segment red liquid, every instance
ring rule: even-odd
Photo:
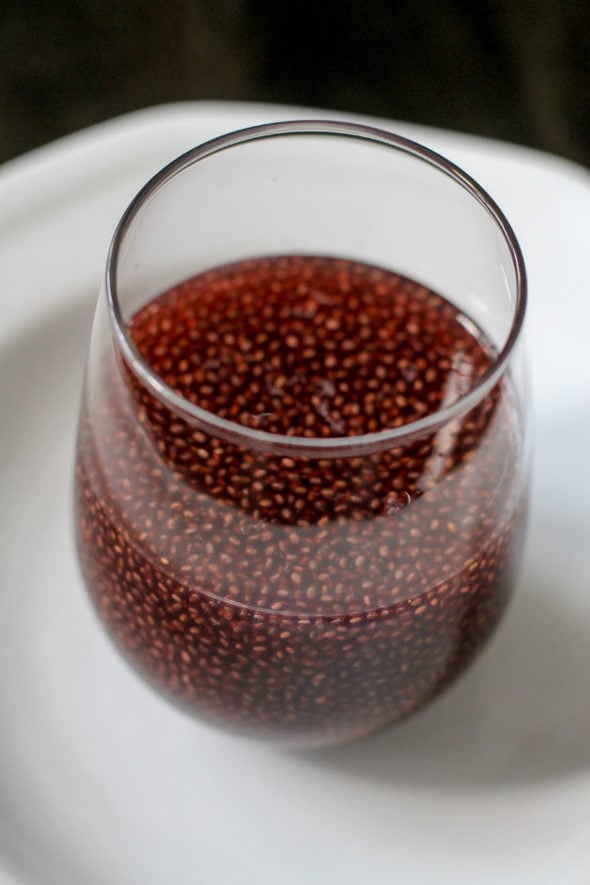
[[[77,465],[78,544],[84,575],[102,621],[129,660],[166,695],[189,710],[244,731],[301,743],[320,743],[349,738],[405,716],[436,694],[460,672],[492,632],[507,602],[520,545],[522,480],[513,393],[504,381],[466,416],[409,444],[355,457],[287,457],[207,434],[170,412],[126,370],[104,363],[82,414]],[[151,302],[134,317],[130,329],[137,347],[159,376],[185,398],[222,418],[267,432],[311,438],[357,436],[396,427],[433,412],[470,389],[494,359],[491,345],[448,301],[413,282],[378,269],[341,260],[287,257],[244,262],[190,279]]]

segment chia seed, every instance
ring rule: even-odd
[[[510,379],[504,378],[475,408],[434,432],[371,452],[319,457],[293,451],[288,456],[204,431],[151,394],[122,359],[101,359],[90,369],[80,425],[76,474],[77,541],[83,573],[100,618],[124,655],[159,691],[188,711],[241,732],[297,745],[317,745],[350,739],[407,716],[436,695],[464,669],[492,633],[509,599],[522,536],[524,504],[517,409]],[[145,305],[128,324],[134,343],[155,374],[189,402],[240,426],[312,440],[384,432],[436,412],[470,390],[495,359],[492,344],[443,297],[405,277],[347,260],[302,256],[286,256],[242,261],[186,280]]]

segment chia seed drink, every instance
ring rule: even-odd
[[[509,374],[472,408],[442,425],[389,443],[386,432],[412,424],[455,403],[483,377],[496,358],[495,348],[475,323],[439,294],[401,275],[354,261],[307,255],[283,255],[238,262],[185,280],[139,308],[127,325],[134,345],[157,377],[183,400],[223,420],[218,432],[207,431],[147,389],[122,356],[94,367],[95,382],[85,395],[80,425],[76,474],[77,541],[84,576],[99,617],[128,661],[164,695],[189,712],[238,731],[294,745],[319,745],[353,738],[411,714],[451,683],[485,644],[509,600],[522,539],[524,500],[519,413]],[[339,450],[274,449],[271,437],[342,441]],[[259,433],[251,446],[230,431],[233,425]]]

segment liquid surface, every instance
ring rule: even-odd
[[[122,652],[161,692],[190,711],[241,730],[305,745],[345,740],[411,713],[440,691],[466,666],[492,632],[508,600],[520,544],[523,515],[519,431],[511,388],[503,381],[474,409],[439,430],[411,442],[364,455],[329,458],[286,457],[209,435],[172,412],[145,389],[130,371],[100,360],[89,378],[80,427],[77,473],[78,543],[83,572],[100,616]],[[414,282],[377,269],[339,260],[290,256],[245,262],[188,280],[146,305],[129,326],[138,350],[167,384],[198,405],[241,424],[283,434],[312,437],[353,436],[397,426],[444,406],[468,390],[490,364],[492,347],[450,303]]]
[[[185,398],[222,418],[270,432],[311,437],[353,436],[400,426],[446,406],[468,391],[489,366],[493,352],[470,322],[441,296],[407,279],[367,265],[326,258],[289,256],[251,261],[211,271],[183,283],[148,304],[131,320],[131,335],[140,352],[159,376]]]

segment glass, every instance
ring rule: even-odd
[[[511,227],[490,197],[463,171],[430,150],[390,133],[360,125],[322,121],[297,121],[255,127],[215,139],[183,155],[156,175],[130,204],[114,235],[94,325],[79,424],[75,488],[77,541],[83,575],[99,616],[118,648],[142,676],[170,700],[213,723],[292,746],[320,746],[359,737],[410,714],[440,693],[474,658],[494,630],[510,597],[522,544],[529,455],[521,334],[527,296],[523,259]]]

